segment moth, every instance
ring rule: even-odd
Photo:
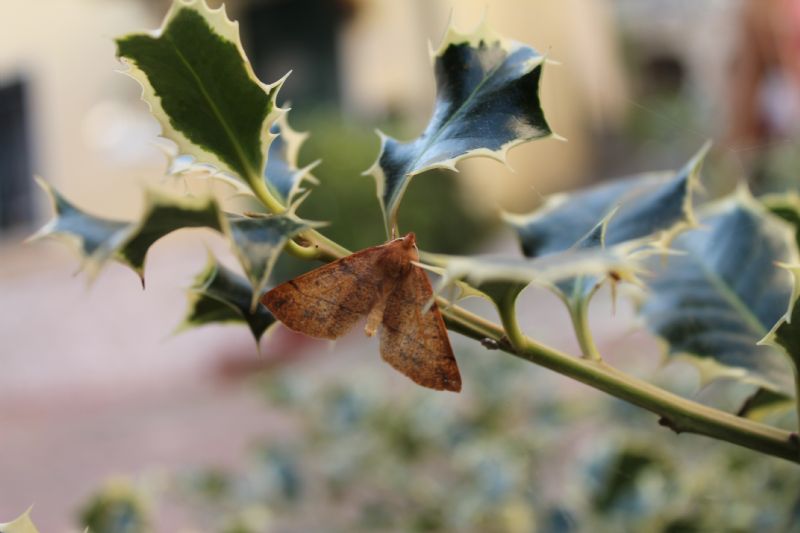
[[[316,338],[335,339],[345,334],[362,318],[366,317],[365,333],[372,337],[380,328],[380,353],[384,360],[418,384],[436,390],[461,391],[461,378],[441,314],[435,303],[428,307],[433,295],[431,284],[422,268],[411,262],[419,260],[414,233],[410,233],[403,237],[392,240],[382,245],[371,247],[337,260],[277,286],[262,297],[261,301],[279,321],[291,329]]]

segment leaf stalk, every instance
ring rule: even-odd
[[[588,305],[590,300],[586,299],[581,299],[569,302],[568,306],[572,323],[583,357],[588,360],[597,361],[602,361],[602,358],[596,345],[588,323]]]

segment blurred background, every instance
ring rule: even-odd
[[[380,361],[375,342],[356,332],[332,346],[277,329],[257,348],[245,327],[213,326],[173,336],[186,305],[185,287],[205,262],[206,246],[230,260],[220,237],[200,229],[177,233],[156,244],[149,257],[146,292],[131,271],[109,264],[90,288],[71,249],[55,242],[21,243],[52,214],[31,176],[41,175],[84,209],[112,218],[134,218],[142,207],[142,185],[163,186],[167,161],[155,142],[159,131],[133,81],[117,72],[114,36],[158,27],[171,2],[165,0],[3,0],[0,21],[0,523],[34,505],[33,516],[43,532],[94,531],[800,531],[800,477],[781,461],[658,428],[656,419],[555,374],[452,336],[466,386],[460,396],[421,390]],[[326,233],[355,250],[384,240],[373,179],[361,175],[378,153],[377,128],[402,139],[416,137],[430,117],[434,89],[427,42],[438,43],[450,19],[466,30],[486,15],[498,32],[536,47],[558,63],[546,66],[541,98],[552,127],[568,141],[546,139],[511,151],[510,170],[492,161],[466,161],[460,174],[430,173],[413,181],[400,215],[402,229],[415,230],[423,249],[451,253],[518,252],[512,235],[497,222],[499,209],[520,212],[536,207],[544,195],[635,172],[678,168],[709,138],[716,143],[705,173],[706,190],[719,194],[745,178],[757,193],[797,188],[800,99],[800,2],[793,0],[406,0],[230,0],[227,12],[240,23],[245,49],[262,81],[272,82],[292,70],[280,98],[291,103],[293,128],[312,134],[300,153],[301,164],[322,159],[315,173],[321,182],[301,209],[305,217],[333,222]],[[659,344],[635,327],[629,303],[621,301],[612,315],[609,297],[601,294],[591,315],[601,351],[617,366],[698,400],[735,409],[736,393],[702,386],[688,365],[662,366]],[[531,335],[558,348],[577,352],[566,313],[553,295],[529,288],[521,300],[523,325]],[[278,281],[308,267],[283,260],[276,273]],[[490,314],[480,302],[470,307]]]

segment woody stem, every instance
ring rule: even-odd
[[[506,332],[501,327],[443,300],[442,305],[448,327],[467,336],[484,342],[488,339],[494,342],[497,347],[520,358],[550,369],[650,411],[660,416],[659,423],[678,433],[692,433],[722,440],[794,462],[800,463],[800,440],[796,434],[756,422],[683,398],[637,378],[628,375],[600,361],[574,357],[541,344],[524,335],[513,347],[504,341]]]
[[[725,441],[800,464],[800,440],[796,434],[753,421],[686,399],[611,367],[601,360],[574,357],[539,343],[521,333],[514,313],[509,313],[509,306],[503,306],[501,314],[506,329],[447,301],[436,297],[449,329],[482,342],[490,341],[493,346],[522,359],[545,367],[640,407],[660,416],[659,423],[678,433],[693,433]],[[313,244],[305,247],[293,242],[288,248],[289,252],[305,259],[334,260],[349,254],[348,250],[325,237],[315,230],[309,230],[302,235]]]

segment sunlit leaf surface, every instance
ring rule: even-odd
[[[721,376],[740,377],[771,389],[789,393],[793,390],[789,363],[780,351],[758,343],[767,336],[774,324],[786,314],[794,287],[792,275],[778,263],[797,264],[798,257],[793,228],[770,213],[741,188],[735,195],[706,209],[699,218],[699,228],[680,235],[673,241],[673,247],[682,254],[656,259],[650,264],[654,276],[648,280],[649,293],[641,309],[648,327],[666,341],[669,355],[688,355],[697,360],[705,379]]]
[[[228,20],[224,8],[210,9],[203,0],[176,0],[160,29],[156,32],[131,34],[117,39],[117,55],[130,65],[128,73],[143,86],[143,97],[162,126],[163,135],[176,143],[180,154],[191,155],[200,163],[208,163],[219,169],[239,177],[253,186],[264,174],[268,149],[273,136],[269,130],[280,111],[275,105],[275,97],[282,82],[267,86],[258,80],[245,56],[239,38],[238,23]]]
[[[544,57],[528,46],[499,37],[484,23],[471,34],[461,34],[451,28],[434,57],[437,92],[433,115],[424,132],[416,139],[404,143],[382,134],[381,153],[370,171],[376,178],[379,197],[388,229],[395,222],[399,205],[411,177],[434,168],[454,169],[460,159],[475,156],[486,156],[504,161],[507,151],[516,144],[551,135],[551,131],[540,105],[538,93]]]

